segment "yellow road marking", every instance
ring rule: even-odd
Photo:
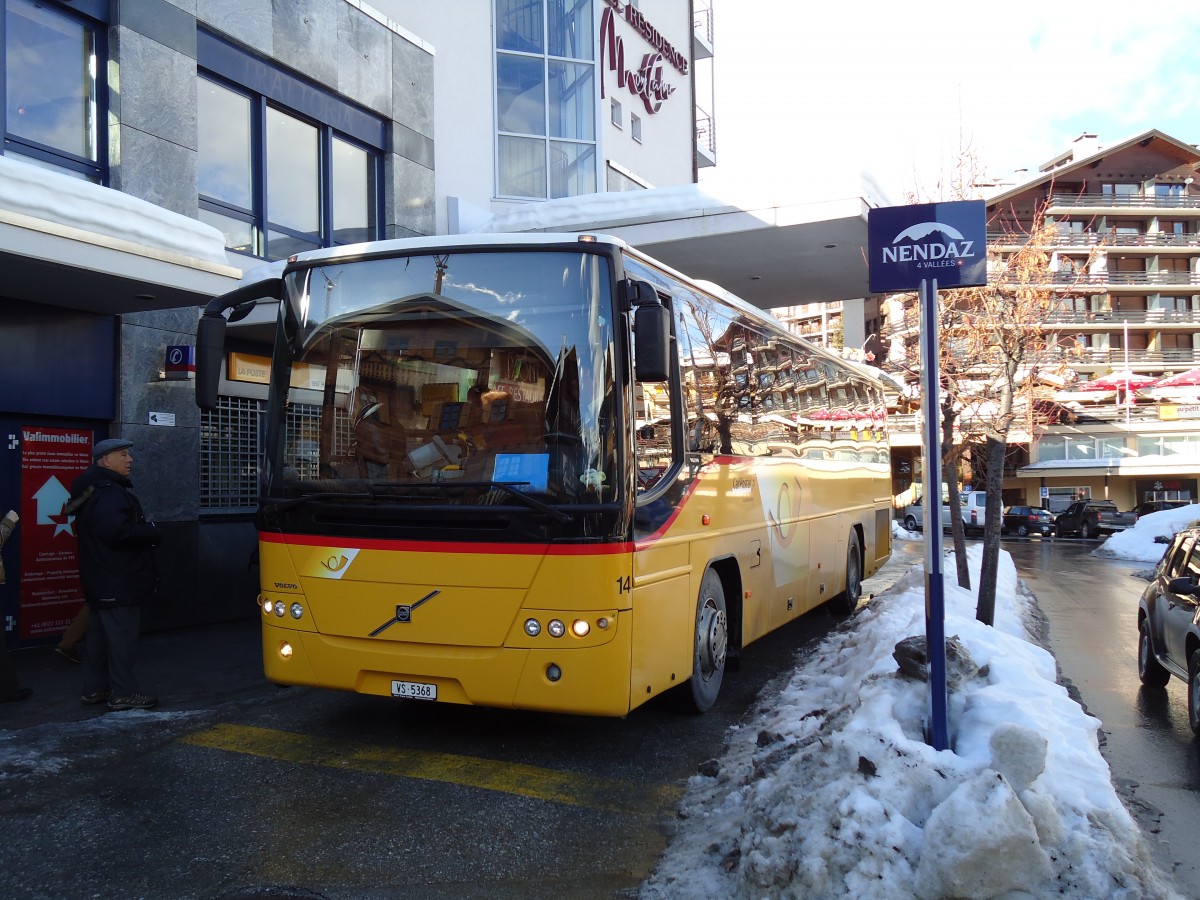
[[[288,762],[461,785],[575,806],[626,813],[654,816],[664,804],[677,802],[683,791],[671,786],[646,786],[624,781],[572,774],[540,767],[444,753],[360,744],[253,726],[222,724],[181,738],[180,743]]]

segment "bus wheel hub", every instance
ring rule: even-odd
[[[724,666],[728,643],[727,620],[725,612],[706,605],[700,614],[698,650],[700,670],[707,674],[721,670]]]

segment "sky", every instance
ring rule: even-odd
[[[815,5],[790,0],[714,0],[716,166],[701,172],[701,182],[735,190],[769,187],[782,193],[802,191],[812,174],[847,169],[871,173],[893,203],[904,203],[909,191],[920,201],[953,198],[943,192],[961,147],[974,153],[979,169],[999,178],[1038,166],[1064,151],[1084,131],[1097,133],[1102,147],[1155,127],[1186,143],[1200,143],[1196,98],[1200,96],[1200,17],[1138,15],[1124,2],[1097,0],[1084,6],[1019,0],[983,6],[934,0],[918,3],[861,0]]]
[[[762,695],[754,718],[730,730],[723,755],[689,780],[676,831],[639,900],[691,898],[878,898],[995,897],[1014,890],[1035,898],[1169,898],[1183,896],[1150,858],[1148,846],[1116,792],[1096,738],[1100,722],[1083,711],[1056,680],[1055,659],[1032,638],[1033,610],[1008,553],[1001,551],[995,628],[975,621],[975,593],[957,587],[953,560],[945,563],[946,636],[956,636],[981,672],[965,677],[948,702],[952,749],[934,752],[921,735],[929,706],[928,684],[899,676],[892,651],[901,638],[925,634],[923,566],[918,564],[859,608],[854,617],[814,649],[804,648],[795,671],[775,692]],[[1172,533],[1197,519],[1198,506],[1142,516],[1135,527],[1109,538],[1095,553],[1129,560],[1146,578],[1166,547],[1154,537]],[[981,543],[967,546],[973,585],[978,585]],[[921,540],[895,524],[894,540]]]

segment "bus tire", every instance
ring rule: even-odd
[[[695,712],[702,713],[714,706],[722,684],[728,646],[728,630],[727,611],[722,582],[717,572],[710,568],[703,577],[697,604],[694,635],[693,672],[689,681],[689,690],[691,705]]]
[[[846,586],[844,591],[835,598],[833,602],[835,611],[839,614],[849,616],[855,612],[862,594],[862,550],[857,531],[852,529],[849,535],[846,566]]]

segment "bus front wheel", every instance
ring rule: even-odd
[[[852,530],[848,542],[846,569],[846,590],[834,599],[835,608],[839,614],[848,616],[854,614],[862,594],[862,579],[863,573],[861,544],[857,532]]]
[[[722,582],[715,570],[709,569],[703,577],[697,604],[695,626],[693,672],[689,684],[692,705],[696,712],[705,712],[714,705],[722,684],[728,646],[728,630],[727,611]]]

